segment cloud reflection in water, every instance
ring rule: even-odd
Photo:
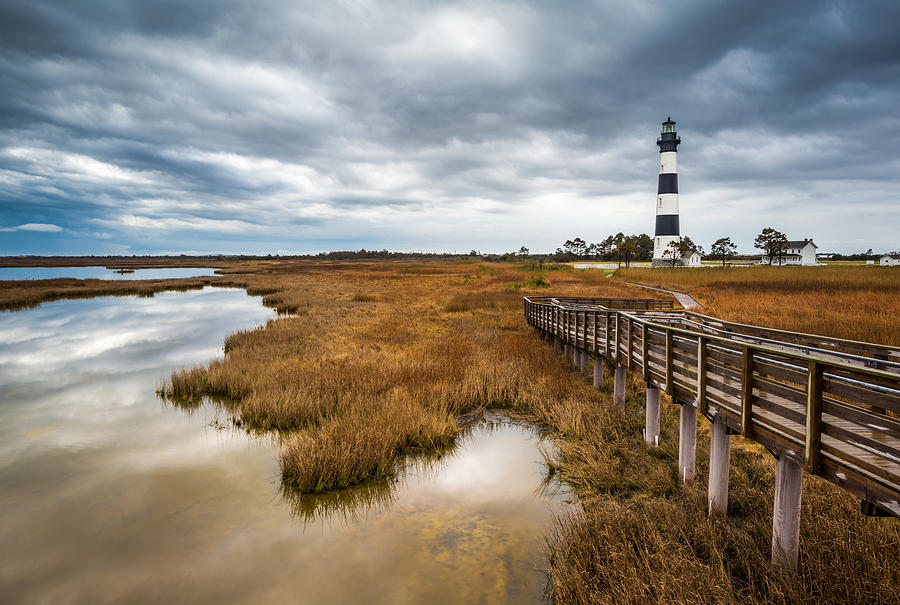
[[[278,603],[413,602],[522,602],[539,600],[544,584],[541,538],[551,513],[564,507],[565,491],[540,491],[545,474],[536,431],[496,418],[477,423],[441,459],[411,459],[395,481],[318,496],[280,494],[276,435],[252,436],[227,426],[228,409],[209,402],[185,410],[156,400],[155,387],[176,366],[201,363],[221,354],[226,334],[264,321],[274,314],[240,291],[208,289],[138,298],[104,298],[47,303],[40,307],[0,316],[0,543],[16,546],[0,570],[0,601],[183,601]]]

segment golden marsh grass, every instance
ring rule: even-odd
[[[697,482],[685,487],[676,482],[678,408],[662,405],[660,447],[650,448],[642,441],[644,385],[630,376],[626,411],[611,405],[611,377],[599,390],[524,324],[519,293],[511,288],[539,275],[551,285],[535,292],[571,296],[647,297],[647,293],[597,272],[548,267],[542,273],[511,264],[393,262],[263,261],[230,265],[222,279],[263,296],[266,303],[292,315],[271,320],[264,328],[239,332],[227,338],[225,357],[204,367],[176,371],[163,389],[166,396],[195,399],[209,394],[228,398],[236,424],[251,429],[282,431],[281,465],[285,491],[322,492],[356,484],[371,486],[388,479],[405,452],[438,452],[452,444],[464,418],[493,406],[547,427],[559,448],[547,467],[573,486],[579,500],[578,511],[559,519],[548,535],[549,586],[555,603],[684,603],[707,602],[786,603],[896,603],[900,594],[900,525],[895,519],[868,519],[858,512],[859,502],[838,488],[815,477],[804,478],[800,573],[786,574],[769,564],[774,470],[773,458],[760,448],[734,437],[728,520],[707,520],[705,483],[708,460],[708,424],[700,421]],[[794,301],[792,305],[750,306],[753,290],[738,276],[736,286],[706,285],[700,296],[725,318],[804,330],[816,311],[793,316],[787,310],[812,305],[816,286],[763,286],[771,297]],[[858,294],[845,284],[834,289],[860,301],[843,307],[846,318],[878,334],[883,321],[864,312],[865,291],[885,294],[889,308],[897,309],[897,295],[889,281],[864,286]],[[691,286],[654,270],[655,283],[693,291]]]
[[[863,266],[784,267],[710,267],[695,269],[654,269],[634,268],[618,270],[617,277],[629,281],[689,292],[707,307],[704,312],[727,320],[847,339],[900,346],[900,269],[893,267]]]

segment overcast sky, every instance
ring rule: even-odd
[[[509,251],[526,244],[533,251],[550,251],[576,235],[592,242],[616,232],[653,234],[660,123],[670,114],[683,141],[678,154],[682,233],[705,246],[727,234],[747,253],[757,232],[771,225],[794,239],[813,237],[822,251],[900,251],[900,1],[813,2],[603,1],[528,2],[248,1],[3,0],[0,4],[0,254],[287,253],[358,248],[439,251]]]

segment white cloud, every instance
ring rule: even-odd
[[[0,228],[0,231],[26,231],[49,232],[60,232],[64,230],[63,228],[54,224],[40,223],[27,223],[14,227],[4,228]]]

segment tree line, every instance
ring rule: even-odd
[[[590,243],[579,237],[568,240],[548,256],[554,261],[561,262],[590,259],[594,260],[615,261],[626,266],[635,261],[652,261],[654,249],[653,240],[648,234],[635,234],[627,236],[620,232],[595,243]],[[721,237],[711,244],[708,255],[703,247],[693,242],[689,236],[683,236],[680,240],[671,242],[662,255],[663,259],[670,260],[674,267],[682,256],[695,251],[704,258],[721,261],[723,266],[731,259],[737,256],[737,245],[728,237]],[[773,264],[776,260],[781,264],[788,248],[788,239],[783,233],[771,227],[765,227],[754,241],[754,246],[762,251],[769,264]],[[518,252],[509,255],[529,256],[529,249],[523,245]]]

